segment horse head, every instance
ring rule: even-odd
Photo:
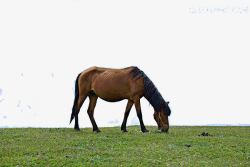
[[[154,114],[154,118],[158,126],[158,129],[162,131],[163,132],[168,132],[169,126],[169,122],[168,117],[170,116],[171,112],[171,111],[168,104],[170,103],[168,102],[164,102],[161,106],[159,110],[155,110]]]

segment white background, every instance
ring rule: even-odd
[[[155,84],[165,99],[170,102],[172,113],[170,120],[170,125],[245,124],[250,124],[250,79],[249,75],[250,67],[250,15],[249,0],[189,1],[180,0],[174,1],[140,1],[136,0],[118,1],[98,1],[30,0],[16,1],[0,1],[0,127],[73,127],[69,122],[74,95],[74,82],[78,73],[91,66],[98,66],[118,68],[135,65],[144,71]],[[99,99],[94,113],[98,126],[117,126],[121,124],[126,104],[126,101],[115,103],[105,102]],[[156,125],[153,119],[153,110],[146,100],[142,99],[143,118],[146,125]],[[81,110],[80,117],[80,127],[87,127],[91,126],[86,110],[88,103],[87,99]],[[128,124],[139,124],[134,107],[129,117]]]

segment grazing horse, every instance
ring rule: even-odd
[[[159,129],[163,132],[167,132],[169,128],[168,116],[170,116],[171,111],[168,105],[169,102],[165,101],[153,83],[147,76],[143,71],[136,67],[129,67],[122,69],[116,69],[93,67],[87,69],[78,75],[75,84],[75,97],[70,122],[70,124],[75,117],[75,125],[74,129],[79,131],[78,115],[81,107],[87,97],[89,97],[89,105],[87,111],[93,127],[93,132],[100,132],[94,118],[94,110],[98,97],[106,101],[111,102],[115,102],[120,101],[124,99],[128,100],[121,129],[123,132],[127,132],[126,125],[129,114],[134,103],[136,110],[138,116],[142,132],[148,132],[143,122],[141,110],[140,99],[144,96],[154,108],[154,118],[157,124]]]

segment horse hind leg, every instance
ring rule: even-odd
[[[80,95],[76,103],[75,112],[74,117],[75,115],[75,124],[74,129],[78,131],[80,130],[79,126],[78,115],[80,111],[80,109],[85,100],[87,96],[88,95]]]
[[[89,106],[87,112],[88,114],[93,127],[93,131],[99,133],[97,132],[101,132],[98,127],[95,121],[94,116],[94,110],[96,105],[97,99],[98,97],[96,95],[92,94],[90,95],[89,96]]]

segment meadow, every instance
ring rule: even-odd
[[[250,166],[250,127],[232,127],[228,126],[222,127],[207,127],[203,126],[199,127],[193,127],[177,126],[171,127],[169,133],[160,133],[155,126],[147,126],[149,133],[141,133],[139,126],[128,126],[128,133],[121,133],[120,127],[100,128],[102,133],[93,133],[91,128],[84,128],[79,132],[66,128],[4,128],[0,129],[0,166],[151,166],[231,166]]]

